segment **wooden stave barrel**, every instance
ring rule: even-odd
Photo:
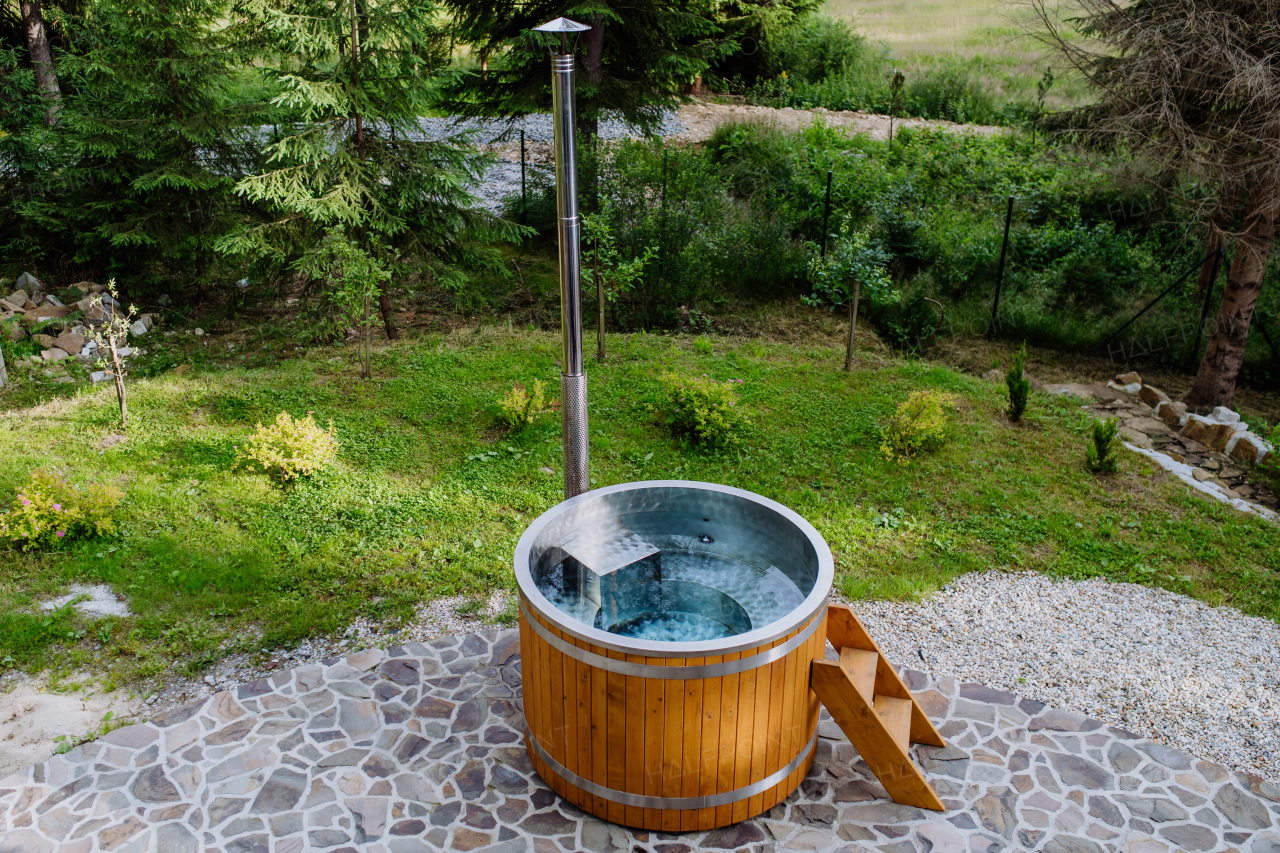
[[[595,645],[539,615],[522,594],[519,618],[527,749],[535,769],[553,790],[586,812],[618,824],[667,832],[704,830],[739,822],[768,810],[795,790],[808,772],[815,751],[819,701],[809,687],[810,661],[823,656],[825,645],[826,600],[810,618],[785,635],[750,648],[711,657],[660,657],[631,654]],[[695,666],[740,670],[718,675],[658,679],[609,671],[592,663],[592,658],[680,670]],[[707,798],[714,804],[697,807],[651,807],[653,800]],[[714,731],[716,747],[710,751],[702,741]],[[623,762],[608,763],[606,753],[626,756]],[[691,738],[684,735],[694,719],[700,722]],[[726,739],[725,720],[732,721],[734,736]],[[713,707],[706,700],[711,694],[719,697]],[[611,737],[620,719],[622,734]],[[734,663],[759,657],[759,663]],[[763,733],[755,724],[764,719]]]

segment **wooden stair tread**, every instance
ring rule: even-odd
[[[839,664],[819,659],[811,664],[811,687],[837,724],[896,803],[941,811],[943,805],[896,735],[891,734],[878,708],[864,698],[847,671]],[[893,707],[895,716],[902,714],[895,702],[884,703],[885,708]],[[898,700],[911,706],[910,700]],[[876,697],[892,700],[896,697]],[[894,725],[903,725],[895,719]],[[907,725],[910,719],[908,706]]]
[[[897,698],[884,695],[875,695],[874,700],[874,709],[876,714],[881,720],[895,743],[904,751],[908,750],[912,704],[911,700]]]
[[[840,665],[849,675],[853,683],[867,700],[871,700],[874,694],[877,664],[879,657],[877,652],[851,648],[840,649]]]

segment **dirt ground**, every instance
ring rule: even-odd
[[[728,122],[750,122],[775,126],[783,130],[794,131],[809,126],[819,118],[830,126],[841,127],[855,134],[864,133],[877,140],[889,139],[890,116],[853,111],[832,111],[821,108],[810,109],[776,108],[744,104],[727,104],[698,101],[679,107],[678,114],[686,130],[667,138],[677,144],[701,144],[708,140],[717,127]],[[958,132],[991,135],[1002,132],[1003,128],[979,125],[964,125],[942,120],[928,120],[916,118],[894,118],[893,123],[895,131],[903,127],[928,127]],[[550,143],[529,141],[526,145],[526,159],[533,163],[553,163],[553,149]],[[485,147],[505,160],[519,162],[521,146],[517,142]]]
[[[6,692],[0,692],[0,779],[19,769],[44,760],[53,755],[58,743],[53,739],[61,735],[71,739],[79,738],[102,725],[104,715],[111,711],[116,718],[128,718],[140,710],[142,702],[118,691],[113,693],[87,692],[47,692],[47,680],[42,677],[21,684]]]

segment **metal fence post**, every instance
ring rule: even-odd
[[[521,173],[521,196],[522,200],[521,215],[521,225],[527,225],[527,201],[526,178],[526,159],[525,136],[525,130],[521,128],[520,133]]]
[[[987,334],[988,341],[994,337],[997,325],[997,319],[1003,275],[1005,266],[1007,247],[1009,237],[1014,197],[1010,196],[1008,200],[1004,232],[999,262],[995,292],[990,325]]]
[[[832,176],[833,172],[830,169],[827,174],[822,230],[821,253],[821,258],[824,262],[827,248],[828,232],[828,227],[831,199]]]

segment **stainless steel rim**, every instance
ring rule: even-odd
[[[804,630],[786,642],[745,658],[712,664],[667,666],[635,663],[606,657],[570,644],[553,634],[531,615],[521,600],[520,610],[525,622],[542,639],[563,654],[595,668],[631,676],[656,679],[680,680],[710,678],[740,673],[767,665],[784,657],[810,639],[821,623],[821,619],[815,616]]]
[[[713,795],[693,797],[665,797],[633,794],[604,786],[580,776],[557,762],[541,745],[526,726],[526,741],[557,776],[594,796],[629,806],[667,810],[699,809],[729,805],[762,793],[783,781],[803,764],[815,747],[818,734],[816,730],[802,750],[784,767],[757,782],[731,791]]]
[[[752,492],[723,485],[696,481],[660,480],[619,484],[591,491],[566,500],[545,512],[531,523],[518,542],[514,556],[514,573],[523,601],[529,609],[563,632],[602,648],[654,657],[701,657],[727,654],[764,645],[787,636],[813,619],[826,607],[834,577],[833,557],[824,539],[808,521],[785,506]],[[666,642],[626,638],[579,623],[558,609],[538,590],[531,573],[529,559],[535,541],[545,526],[558,515],[594,498],[614,493],[648,488],[677,488],[715,492],[751,501],[776,513],[798,528],[810,541],[816,553],[818,566],[813,588],[799,606],[786,616],[766,626],[728,638],[691,642]]]

